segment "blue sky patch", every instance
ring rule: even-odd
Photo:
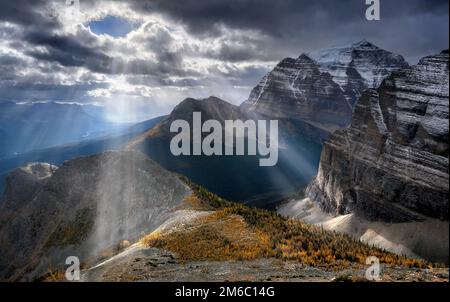
[[[126,19],[114,16],[106,16],[105,18],[98,20],[92,21],[88,24],[92,32],[98,35],[105,34],[115,38],[127,36],[126,35],[130,32],[134,30],[137,26],[137,24],[130,21]]]

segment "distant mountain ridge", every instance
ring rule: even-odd
[[[49,102],[43,103],[28,103],[22,104],[10,102],[2,102],[0,105],[0,141],[5,142],[0,145],[0,158],[2,158],[31,151],[70,143],[79,142],[86,139],[93,133],[101,131],[111,130],[119,125],[86,113],[82,106],[77,104]]]
[[[5,184],[5,178],[7,174],[16,168],[23,166],[31,162],[44,162],[56,165],[60,165],[65,161],[81,156],[86,156],[100,153],[112,150],[118,150],[124,148],[130,140],[141,134],[161,121],[165,117],[158,117],[153,119],[132,125],[115,128],[111,130],[98,132],[92,134],[92,138],[84,140],[80,142],[71,143],[43,149],[35,150],[20,154],[7,157],[0,159],[0,197],[2,196]]]

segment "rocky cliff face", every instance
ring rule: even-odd
[[[315,53],[303,54],[297,59],[286,58],[282,61],[268,74],[261,81],[253,90],[249,98],[241,107],[248,112],[254,112],[272,117],[276,117],[300,119],[328,132],[347,127],[350,123],[354,105],[363,91],[368,88],[377,88],[383,79],[393,71],[408,66],[402,57],[382,49],[366,41],[362,41],[349,46],[323,50]]]
[[[51,267],[63,267],[67,256],[78,256],[82,262],[96,257],[102,252],[114,248],[123,240],[133,241],[162,224],[170,216],[173,209],[182,203],[190,190],[177,176],[163,169],[140,153],[131,151],[121,151],[75,159],[65,163],[56,170],[53,166],[37,164],[16,170],[8,179],[9,183],[0,212],[0,279],[4,280],[31,279],[45,272]]]
[[[307,196],[316,201],[323,209],[334,214],[344,214],[353,212],[372,221],[402,222],[423,220],[427,217],[448,220],[449,164],[448,160],[449,94],[449,59],[448,50],[440,54],[423,58],[417,66],[397,71],[387,78],[377,90],[368,90],[357,103],[350,129],[336,132],[324,145],[318,174],[307,190]]]

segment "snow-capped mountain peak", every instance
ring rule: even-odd
[[[316,52],[312,52],[307,55],[312,58],[319,64],[322,72],[328,72],[333,76],[333,80],[343,88],[348,82],[348,77],[347,73],[349,68],[354,68],[364,80],[364,84],[369,88],[378,88],[384,78],[390,74],[393,70],[397,70],[399,67],[403,68],[409,66],[402,56],[393,53],[385,50],[366,40],[361,41],[348,45],[320,50]]]
[[[381,83],[392,71],[407,67],[407,63],[402,56],[393,53],[382,49],[367,40],[362,41],[344,46],[331,48],[303,54],[296,59],[288,58],[281,61],[272,71],[268,73],[252,91],[248,100],[241,105],[243,109],[250,112],[280,117],[298,119],[316,124],[326,124],[333,129],[344,128],[349,125],[354,105],[365,89],[378,87]]]

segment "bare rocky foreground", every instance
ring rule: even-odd
[[[249,261],[206,261],[180,262],[175,254],[157,248],[148,248],[138,245],[133,245],[128,249],[112,258],[92,268],[82,272],[82,281],[113,281],[117,282],[138,281],[169,282],[173,281],[188,282],[232,282],[239,281],[262,282],[266,281],[317,282],[349,281],[366,282],[365,273],[366,267],[356,267],[340,271],[328,271],[323,269],[304,266],[294,261],[285,261],[274,259],[260,259]],[[449,268],[428,270],[424,269],[412,269],[382,266],[381,273],[381,281],[388,282],[449,282]]]

